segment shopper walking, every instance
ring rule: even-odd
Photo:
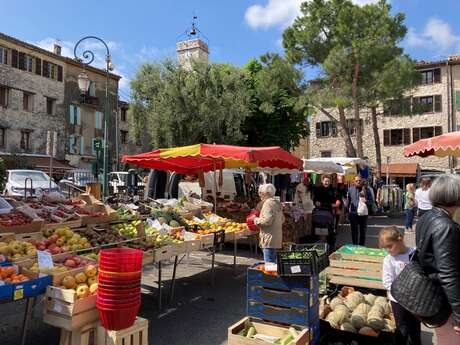
[[[415,192],[415,199],[417,206],[418,210],[417,211],[417,216],[420,217],[429,210],[433,209],[432,208],[432,204],[429,197],[429,192],[431,184],[431,179],[428,177],[422,177],[420,181],[420,186]]]
[[[439,280],[447,297],[448,302],[453,314],[443,326],[435,329],[438,345],[447,345],[460,344],[460,226],[453,221],[453,216],[460,211],[460,177],[453,175],[441,175],[434,182],[429,191],[429,198],[434,208],[427,211],[416,226],[416,240],[418,251],[418,259],[425,274]]]
[[[415,185],[412,183],[406,185],[406,191],[404,196],[404,200],[405,222],[405,231],[408,232],[413,232],[413,222],[415,214]]]
[[[336,235],[335,233],[333,209],[336,207],[337,197],[336,190],[331,186],[331,177],[325,174],[322,178],[322,185],[314,189],[313,201],[315,208],[312,218],[312,222],[315,233],[321,241],[327,242],[330,251],[335,250]],[[327,233],[317,233],[317,229],[321,228],[328,229]],[[325,213],[325,217],[323,217]]]
[[[367,228],[368,212],[373,202],[372,196],[368,188],[363,187],[364,181],[360,175],[357,175],[354,180],[354,185],[350,187],[347,196],[347,206],[351,228],[352,242],[354,245],[358,245],[365,246]],[[359,206],[361,197],[364,197],[367,210],[367,212],[361,212]]]
[[[395,226],[381,230],[379,236],[379,243],[381,248],[385,248],[389,254],[384,258],[383,267],[383,273],[382,278],[384,287],[388,292],[388,297],[391,303],[392,308],[396,323],[396,344],[401,345],[421,345],[421,322],[417,319],[394,299],[390,292],[391,286],[393,282],[410,260],[410,257],[415,250],[414,248],[407,247],[404,242],[404,237]]]
[[[281,204],[275,197],[276,190],[273,184],[264,184],[259,186],[258,192],[262,202],[263,202],[259,217],[254,218],[254,224],[260,228],[260,246],[263,252],[265,262],[277,263],[276,249],[282,249],[282,225],[284,221],[284,217]]]

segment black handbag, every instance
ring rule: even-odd
[[[449,302],[439,280],[432,276],[425,273],[421,264],[418,258],[418,252],[415,251],[410,261],[392,283],[391,288],[391,294],[399,304],[411,313],[428,327],[433,328],[439,327],[446,323],[452,312]],[[423,251],[424,238],[420,243],[419,248]],[[423,225],[419,223],[424,222],[422,218],[417,226]]]

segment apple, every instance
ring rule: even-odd
[[[90,284],[89,289],[90,294],[95,294],[97,292],[98,284],[97,282],[95,283]]]
[[[88,277],[87,284],[90,286],[95,283],[97,283],[97,278],[95,277],[90,277],[89,279]]]
[[[75,280],[76,278],[77,283],[82,283],[86,282],[87,278],[88,277],[84,274],[86,273],[81,272],[75,275]]]
[[[67,289],[71,289],[75,288],[76,284],[75,278],[72,276],[65,276],[62,281],[62,285]]]
[[[49,249],[51,254],[54,255],[59,254],[61,253],[61,249],[58,247],[56,246],[52,248],[47,248]]]
[[[65,240],[61,238],[60,238],[55,242],[57,246],[62,247],[65,245]]]
[[[59,238],[60,237],[56,234],[54,234],[50,236],[48,240],[52,242],[53,243],[55,243]]]
[[[44,251],[46,248],[47,247],[43,244],[39,244],[38,246],[37,244],[37,249],[41,251]]]
[[[71,247],[67,245],[65,245],[61,247],[62,252],[67,252],[71,250]]]
[[[65,266],[70,268],[74,268],[78,266],[77,265],[74,260],[68,259],[64,262],[64,264]]]
[[[88,296],[90,291],[88,286],[85,284],[80,284],[77,286],[76,293],[78,298],[84,298]]]
[[[85,273],[87,277],[95,277],[97,273],[97,268],[93,265],[88,265],[85,270]]]

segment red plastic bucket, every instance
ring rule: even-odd
[[[128,284],[125,284],[99,281],[98,284],[98,289],[100,288],[112,290],[119,291],[129,290],[142,287],[140,282],[141,281]]]
[[[125,329],[131,327],[134,323],[140,307],[140,302],[136,305],[131,306],[133,307],[122,309],[118,309],[99,307],[98,305],[98,309],[101,322],[104,328],[108,330],[120,330]]]

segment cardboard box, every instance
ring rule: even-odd
[[[71,316],[82,313],[89,310],[96,308],[96,295],[92,295],[88,297],[79,299],[74,291],[53,286],[48,286],[46,293],[47,304],[49,311],[59,313],[67,316]]]
[[[31,223],[21,225],[13,226],[9,226],[7,227],[0,225],[0,232],[11,232],[17,234],[30,233],[37,232],[41,231],[44,221],[41,219],[33,219]]]
[[[116,211],[109,206],[104,204],[100,203],[96,204],[85,206],[85,209],[91,212],[102,212],[104,215],[95,217],[86,215],[80,215],[82,221],[82,225],[85,226],[89,224],[97,224],[106,223],[118,220],[118,215]]]
[[[228,328],[228,345],[269,345],[274,343],[257,339],[247,338],[237,334],[241,331],[253,326],[258,334],[282,338],[287,334],[289,326],[295,328],[299,335],[289,343],[291,344],[298,345],[309,345],[309,331],[305,328],[297,326],[282,325],[269,323],[260,319],[249,317],[244,317],[243,319]]]

